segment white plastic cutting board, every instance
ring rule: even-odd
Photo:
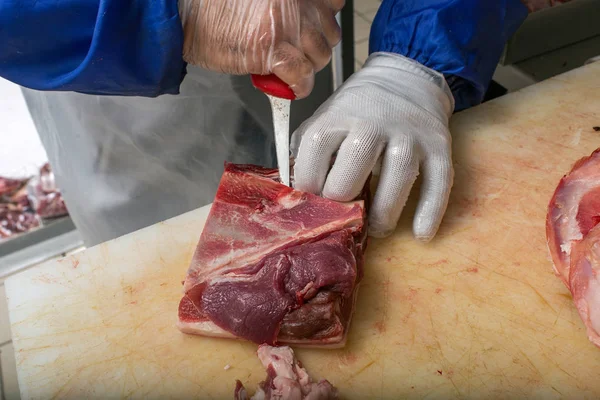
[[[366,270],[347,347],[341,350],[297,350],[298,355],[312,375],[329,379],[346,399],[399,398],[600,398],[600,350],[589,343],[566,288],[554,277],[546,246],[544,227],[546,206],[558,182],[576,160],[600,146],[600,133],[592,129],[600,124],[600,63],[593,64],[456,115],[452,121],[456,178],[449,209],[436,240],[426,246],[413,241],[409,232],[412,201],[394,237],[371,241],[367,251]],[[55,262],[51,262],[11,278],[6,284],[22,398],[232,398],[236,378],[251,388],[266,375],[254,354],[256,347],[248,343],[182,335],[175,326],[182,282],[209,208],[203,208]]]

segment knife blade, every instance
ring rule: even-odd
[[[269,99],[272,111],[276,151],[279,173],[282,181],[286,186],[290,186],[290,175],[289,124],[291,105],[291,100],[295,100],[295,94],[288,85],[275,75],[251,75],[252,82],[255,87],[265,93]]]

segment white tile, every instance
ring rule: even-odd
[[[0,344],[8,342],[11,340],[11,332],[9,318],[8,313],[8,309],[4,283],[0,287]]]
[[[47,155],[43,147],[19,86],[0,77],[0,122],[2,142],[0,149],[0,175],[11,177],[25,177],[37,173],[39,169],[48,159]]]
[[[368,51],[369,41],[367,40],[363,40],[359,42],[355,42],[355,58],[356,62],[360,63],[361,65],[365,63],[365,62],[368,57]]]
[[[0,359],[1,363],[3,396],[7,400],[20,400],[20,393],[18,384],[16,364],[13,345],[10,343],[0,348]]]
[[[368,38],[370,33],[371,23],[369,22],[360,15],[356,13],[354,15],[354,38],[355,42],[363,40]]]
[[[362,12],[367,11],[376,10],[380,6],[381,2],[380,0],[355,0],[354,3],[354,11]]]
[[[379,9],[374,9],[369,11],[359,12],[358,14],[368,21],[372,23],[374,19],[378,10]]]

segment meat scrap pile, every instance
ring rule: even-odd
[[[577,162],[569,173],[562,178],[550,202],[546,222],[546,230],[549,249],[553,260],[555,272],[570,291],[579,314],[587,328],[587,333],[591,342],[600,348],[600,148],[590,156],[583,158]]]
[[[362,277],[363,254],[366,244],[366,218],[365,201],[361,200],[345,203],[339,203],[311,194],[295,190],[280,183],[278,171],[251,165],[237,165],[228,163],[184,282],[184,295],[180,303],[178,326],[182,332],[199,335],[245,339],[260,344],[288,344],[335,347],[344,346],[355,302],[358,285]],[[367,199],[368,195],[366,189],[361,197]]]
[[[60,192],[55,183],[54,176],[48,163],[40,169],[39,175],[32,178],[15,179],[0,177],[0,240],[29,231],[42,225],[42,220],[64,216],[68,213]]]
[[[292,400],[333,400],[338,398],[337,390],[326,380],[322,380],[316,383],[311,380],[307,372],[296,358],[291,348],[287,346],[279,347],[273,347],[266,345],[261,345],[257,352],[259,358],[262,364],[267,371],[267,379],[260,383],[255,394],[249,400],[279,399]],[[234,395],[234,400],[248,400],[247,391],[238,379]]]

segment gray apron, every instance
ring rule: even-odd
[[[229,76],[188,66],[188,73],[181,86],[179,95],[165,95],[154,98],[87,95],[69,92],[46,92],[23,89],[24,96],[71,216],[88,247],[120,236],[208,204],[213,200],[223,169],[224,162],[249,163],[275,167],[276,163],[270,105],[266,96],[252,87],[249,76]],[[315,89],[309,98],[293,102],[291,116],[291,131],[311,115],[332,92],[331,68],[327,67],[317,75]]]

